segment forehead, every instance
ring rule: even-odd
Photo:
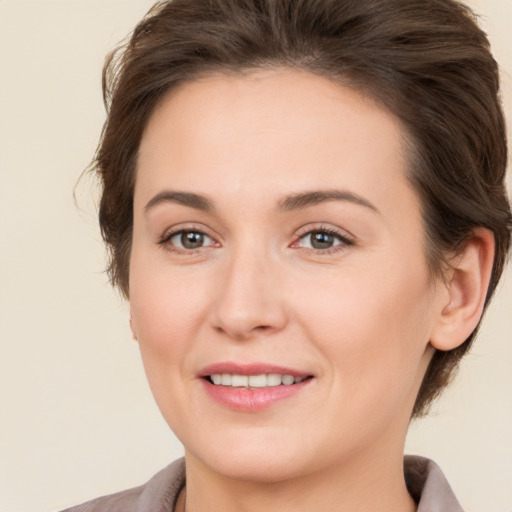
[[[250,190],[252,200],[258,197],[259,190],[266,199],[281,190],[345,187],[375,197],[394,184],[400,188],[409,188],[405,177],[404,130],[395,116],[365,95],[308,72],[282,68],[273,70],[260,70],[244,75],[214,75],[183,85],[169,93],[155,110],[147,125],[139,150],[136,195],[147,197],[166,187],[190,189],[209,195],[235,194]]]

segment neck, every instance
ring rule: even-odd
[[[280,482],[253,482],[233,479],[216,473],[190,454],[186,455],[187,467],[187,483],[186,494],[181,501],[182,509],[177,507],[176,511],[197,512],[212,512],[220,510],[227,512],[259,512],[263,509],[267,512],[306,512],[326,510],[337,512],[357,511],[362,512],[414,512],[417,508],[407,490],[404,478],[402,451],[399,456],[382,458],[373,456],[369,457],[354,456],[337,467],[330,467],[326,470],[300,475]]]

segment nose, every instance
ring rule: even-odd
[[[214,296],[212,323],[214,328],[234,340],[241,341],[249,339],[260,334],[272,334],[278,332],[284,328],[287,322],[287,313],[283,298],[283,289],[278,264],[273,264],[269,258],[262,254],[249,254],[245,252],[232,255],[230,261],[225,261],[225,266],[218,277],[218,292]]]

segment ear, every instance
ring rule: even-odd
[[[466,341],[478,324],[482,315],[494,261],[495,244],[492,232],[484,228],[476,228],[468,239],[463,251],[452,261],[452,265],[446,277],[446,288],[448,293],[443,294],[443,302],[440,308],[439,316],[433,330],[430,342],[433,347],[439,350],[446,351],[454,349]]]

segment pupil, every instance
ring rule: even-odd
[[[181,242],[184,248],[192,249],[197,248],[202,246],[204,241],[204,235],[200,233],[196,232],[183,232],[181,238]]]
[[[332,247],[334,240],[333,235],[323,232],[316,232],[312,234],[312,246],[316,249],[323,249]]]

